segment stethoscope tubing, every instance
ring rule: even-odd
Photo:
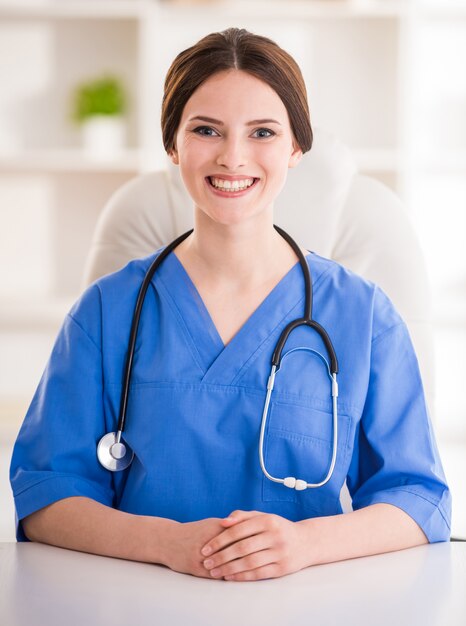
[[[332,445],[332,455],[330,464],[326,476],[322,481],[315,483],[311,483],[291,476],[281,479],[270,474],[267,470],[264,457],[264,441],[269,408],[272,393],[274,386],[276,375],[279,371],[273,363],[267,384],[267,392],[262,415],[259,440],[259,457],[261,469],[267,478],[273,482],[277,483],[281,483],[288,487],[299,491],[309,488],[318,488],[324,486],[331,478],[333,474],[336,462],[338,442],[338,408],[337,404],[338,392],[337,374],[330,371],[330,366],[323,355],[312,349],[304,347],[298,347],[292,349],[285,353],[284,358],[295,351],[302,350],[313,352],[323,360],[327,367],[327,371],[331,381],[332,409],[333,440]]]
[[[302,325],[308,325],[317,331],[324,343],[330,359],[332,374],[338,374],[338,363],[335,351],[332,343],[328,334],[322,326],[312,319],[313,299],[313,295],[312,280],[308,264],[300,248],[294,240],[282,229],[276,225],[274,225],[275,230],[283,237],[292,248],[299,260],[303,274],[305,285],[305,299],[304,316],[289,323],[282,332],[274,351],[272,358],[272,364],[279,368],[282,351],[291,332],[296,328]]]
[[[166,247],[161,252],[152,263],[145,276],[139,291],[135,307],[131,328],[128,348],[123,380],[122,394],[121,395],[117,432],[121,435],[125,426],[130,383],[136,342],[140,318],[147,290],[155,273],[160,265],[173,250],[193,232],[193,228],[177,238]]]
[[[271,373],[268,380],[266,397],[262,417],[259,441],[259,455],[261,468],[266,477],[275,482],[282,483],[286,486],[298,490],[323,486],[330,480],[335,466],[338,442],[338,417],[337,406],[338,386],[337,382],[338,364],[336,354],[329,336],[323,327],[312,319],[313,291],[310,270],[305,257],[297,244],[283,229],[274,225],[275,230],[286,240],[298,257],[305,283],[305,299],[304,316],[289,323],[282,332],[272,355]],[[282,479],[272,476],[266,469],[263,451],[265,431],[269,406],[276,373],[279,371],[284,347],[289,336],[295,329],[303,325],[313,328],[320,336],[326,348],[331,364],[326,363],[329,375],[332,382],[333,446],[330,466],[325,478],[318,483],[311,483],[292,477]],[[130,384],[139,324],[147,290],[155,273],[167,256],[195,230],[191,229],[177,238],[164,248],[151,264],[144,278],[138,293],[131,326],[122,384],[117,431],[104,435],[99,442],[97,452],[100,463],[109,471],[120,471],[126,469],[132,462],[134,454],[130,447],[122,441],[126,420]],[[295,348],[286,354],[298,349],[307,349],[315,353],[316,351],[306,348]]]

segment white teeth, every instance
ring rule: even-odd
[[[228,190],[235,191],[249,187],[254,183],[254,179],[252,178],[241,180],[230,181],[216,178],[210,177],[213,186],[219,188],[223,190]]]

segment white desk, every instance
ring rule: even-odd
[[[466,626],[466,543],[433,544],[393,553],[314,567],[279,579],[243,583],[203,579],[177,573],[163,567],[91,555],[33,543],[0,543],[0,624],[7,626],[104,625],[123,626],[199,626],[223,625],[246,626],[352,625],[391,626]]]

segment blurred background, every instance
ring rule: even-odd
[[[176,54],[210,32],[235,25],[272,38],[297,59],[306,80],[313,124],[333,133],[352,148],[361,172],[377,178],[400,195],[423,247],[431,283],[435,338],[436,377],[434,426],[454,501],[453,533],[466,535],[466,373],[466,0],[277,0],[259,1],[56,0],[0,0],[0,541],[14,541],[14,511],[8,476],[11,448],[65,314],[82,289],[84,265],[98,214],[115,189],[144,171],[166,168],[159,125],[164,75]]]

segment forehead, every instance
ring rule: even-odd
[[[210,77],[197,88],[186,103],[182,117],[183,122],[192,115],[206,115],[220,119],[232,116],[239,118],[245,117],[249,119],[275,116],[275,119],[285,120],[287,116],[286,108],[277,93],[264,81],[244,71],[233,69],[217,73]]]

